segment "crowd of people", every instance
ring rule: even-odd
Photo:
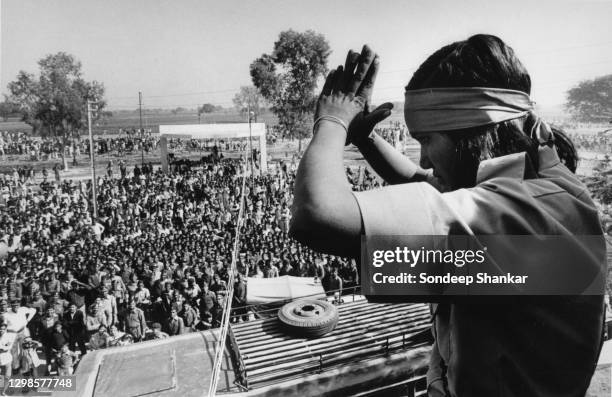
[[[410,136],[406,127],[405,124],[398,122],[391,122],[384,125],[377,126],[374,130],[377,134],[390,143],[396,148],[399,149],[401,143],[405,144],[408,140],[413,140]]]
[[[0,261],[0,335],[0,342],[7,340],[6,348],[0,348],[0,364],[6,372],[28,373],[37,366],[24,364],[25,356],[39,345],[47,361],[47,371],[69,373],[76,360],[89,350],[121,345],[220,326],[225,300],[231,299],[236,321],[254,315],[241,308],[246,305],[246,283],[248,277],[276,277],[284,275],[316,277],[330,294],[359,284],[357,265],[347,259],[318,254],[288,237],[295,165],[288,163],[279,164],[275,171],[250,178],[244,193],[245,213],[241,228],[236,283],[233,296],[228,296],[228,272],[242,194],[240,180],[248,168],[243,160],[224,160],[198,168],[184,167],[165,174],[148,166],[130,170],[122,163],[120,172],[111,171],[97,180],[97,216],[92,216],[91,185],[85,181],[47,181],[39,186],[8,177],[0,179],[0,256],[5,255]],[[375,176],[363,168],[349,171],[349,179],[357,191],[378,185]]]
[[[578,150],[582,150],[595,152],[607,154],[612,153],[612,130],[608,134],[578,134],[580,133],[569,134],[570,139],[572,140]]]
[[[134,128],[120,128],[114,131],[107,131],[94,137],[94,150],[98,155],[109,154],[118,156],[143,151],[148,153],[159,149],[159,137],[154,134],[152,128],[144,128],[142,134],[140,129]],[[20,131],[0,131],[0,159],[5,158],[9,155],[24,156],[29,159],[36,161],[61,158],[62,146],[60,138],[54,137],[32,137],[28,133]],[[224,151],[243,151],[248,149],[248,139],[216,140],[170,139],[168,145],[169,150],[186,151],[206,151],[215,146]],[[589,134],[573,133],[569,135],[578,149],[605,153],[612,152],[612,139],[611,134]],[[405,142],[411,139],[404,124],[396,121],[385,124],[376,128],[377,133],[396,147],[401,142]],[[89,140],[84,135],[71,140],[64,145],[64,154],[69,157],[79,157],[83,155],[89,155]],[[266,138],[268,143],[273,145],[280,141],[295,139],[292,135],[285,132],[278,125],[266,126]]]
[[[22,131],[15,132],[5,131],[0,133],[0,160],[5,160],[9,156],[18,156],[33,161],[53,160],[61,158],[62,154],[69,158],[78,158],[84,155],[90,156],[90,143],[87,135],[81,135],[65,140],[62,150],[62,139],[58,137],[33,137]],[[95,153],[99,155],[110,154],[120,156],[131,153],[137,153],[141,151],[150,152],[158,149],[159,138],[154,136],[151,129],[143,129],[143,133],[139,134],[139,130],[121,130],[116,134],[105,134],[94,136],[93,144]]]
[[[76,363],[87,351],[151,340],[219,326],[227,299],[232,300],[234,322],[254,316],[245,308],[248,277],[276,277],[286,275],[316,278],[331,295],[360,284],[355,261],[314,252],[288,237],[293,187],[296,171],[296,162],[274,163],[273,172],[249,178],[245,192],[241,191],[241,178],[250,168],[240,159],[226,159],[198,167],[173,167],[167,175],[150,165],[128,167],[125,161],[109,162],[107,173],[96,180],[97,214],[93,216],[92,189],[90,181],[61,180],[59,165],[52,169],[53,176],[43,169],[43,183],[34,183],[33,170],[26,167],[0,177],[0,366],[5,374],[18,373],[35,376],[38,366],[44,364],[36,352],[44,352],[47,373],[69,374]],[[244,193],[245,215],[241,228],[236,280],[232,296],[228,296],[228,272],[241,198]],[[367,190],[381,185],[378,178],[365,167],[349,167],[346,174],[354,190]],[[404,126],[390,124],[375,131],[396,146],[409,138]],[[245,150],[248,140],[216,142],[224,150]],[[139,139],[135,133],[127,133],[111,141],[107,147],[115,151],[121,139]],[[171,141],[171,148],[189,148],[191,140]],[[195,146],[196,151],[210,148]]]
[[[38,161],[44,159],[55,159],[60,157],[61,149],[61,143],[59,138],[47,138],[33,137],[24,132],[18,131],[0,131],[0,160],[4,159],[9,155],[24,156],[29,159]]]
[[[8,156],[18,156],[21,160],[40,161],[50,161],[62,159],[62,148],[61,139],[56,137],[33,138],[23,132],[0,132],[0,160],[8,160]],[[99,136],[94,136],[93,142],[95,154],[122,157],[126,155],[159,151],[160,137],[151,133],[152,129],[145,129],[143,135],[135,131],[120,129],[118,133]],[[248,138],[238,139],[210,139],[206,140],[171,138],[168,142],[168,150],[175,152],[204,152],[211,151],[214,146],[222,151],[231,152],[244,152],[252,147],[254,151],[258,146],[258,138],[254,138],[250,145]],[[90,143],[86,136],[80,136],[65,143],[63,151],[63,155],[68,159],[78,159],[84,156],[89,157],[90,149]],[[276,140],[275,136],[268,136],[269,143],[273,144]],[[22,166],[23,170],[28,170],[32,166]]]

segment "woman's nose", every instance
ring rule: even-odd
[[[422,147],[421,145],[420,158],[419,164],[421,168],[425,169],[432,168],[432,165],[428,157],[425,149],[423,145]]]

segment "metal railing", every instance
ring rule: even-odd
[[[247,367],[241,357],[240,361],[238,378],[243,380],[242,386],[250,390],[255,382],[259,385],[273,384],[314,374],[320,373],[331,368],[344,365],[348,362],[359,362],[373,358],[389,356],[390,354],[431,344],[432,340],[430,325],[424,325],[415,330],[401,332],[401,335],[387,336],[374,341],[367,340],[362,343],[357,343],[346,349],[330,353],[319,352],[313,355],[303,363],[284,369],[273,370],[248,378]]]

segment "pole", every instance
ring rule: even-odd
[[[215,397],[217,388],[220,370],[223,360],[230,320],[232,299],[225,299],[225,305],[221,319],[220,330],[215,350],[215,357],[213,363],[213,368],[211,376],[211,382],[209,387],[208,396]],[[240,240],[240,231],[244,222],[245,199],[246,185],[246,173],[242,177],[240,203],[236,225],[232,253],[232,257],[229,270],[229,278],[227,284],[227,296],[232,297],[235,283],[234,279],[237,272],[236,265]]]
[[[91,166],[92,184],[92,195],[93,211],[94,223],[97,216],[97,201],[96,186],[95,163],[95,152],[93,142],[93,137],[91,125],[92,123],[91,117],[92,107],[91,108],[92,102],[88,101],[87,105],[88,111],[88,129],[89,133],[90,153]]]
[[[142,95],[140,91],[139,92],[139,113],[140,125],[141,145],[141,168],[144,164],[144,133],[142,125]]]
[[[254,176],[253,159],[252,138],[251,118],[250,103],[248,103],[247,108],[248,119],[249,127],[249,149],[250,159],[251,181],[251,188],[253,188],[254,184],[254,180],[253,182]]]
[[[73,158],[73,166],[77,166],[78,164],[76,156],[76,149],[75,136],[75,132],[73,129],[72,134],[72,140]]]

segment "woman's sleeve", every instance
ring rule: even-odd
[[[367,191],[353,193],[359,205],[365,234],[370,236],[379,235],[447,235],[451,223],[461,222],[460,218],[446,201],[444,195],[439,192],[426,182],[395,185]]]

